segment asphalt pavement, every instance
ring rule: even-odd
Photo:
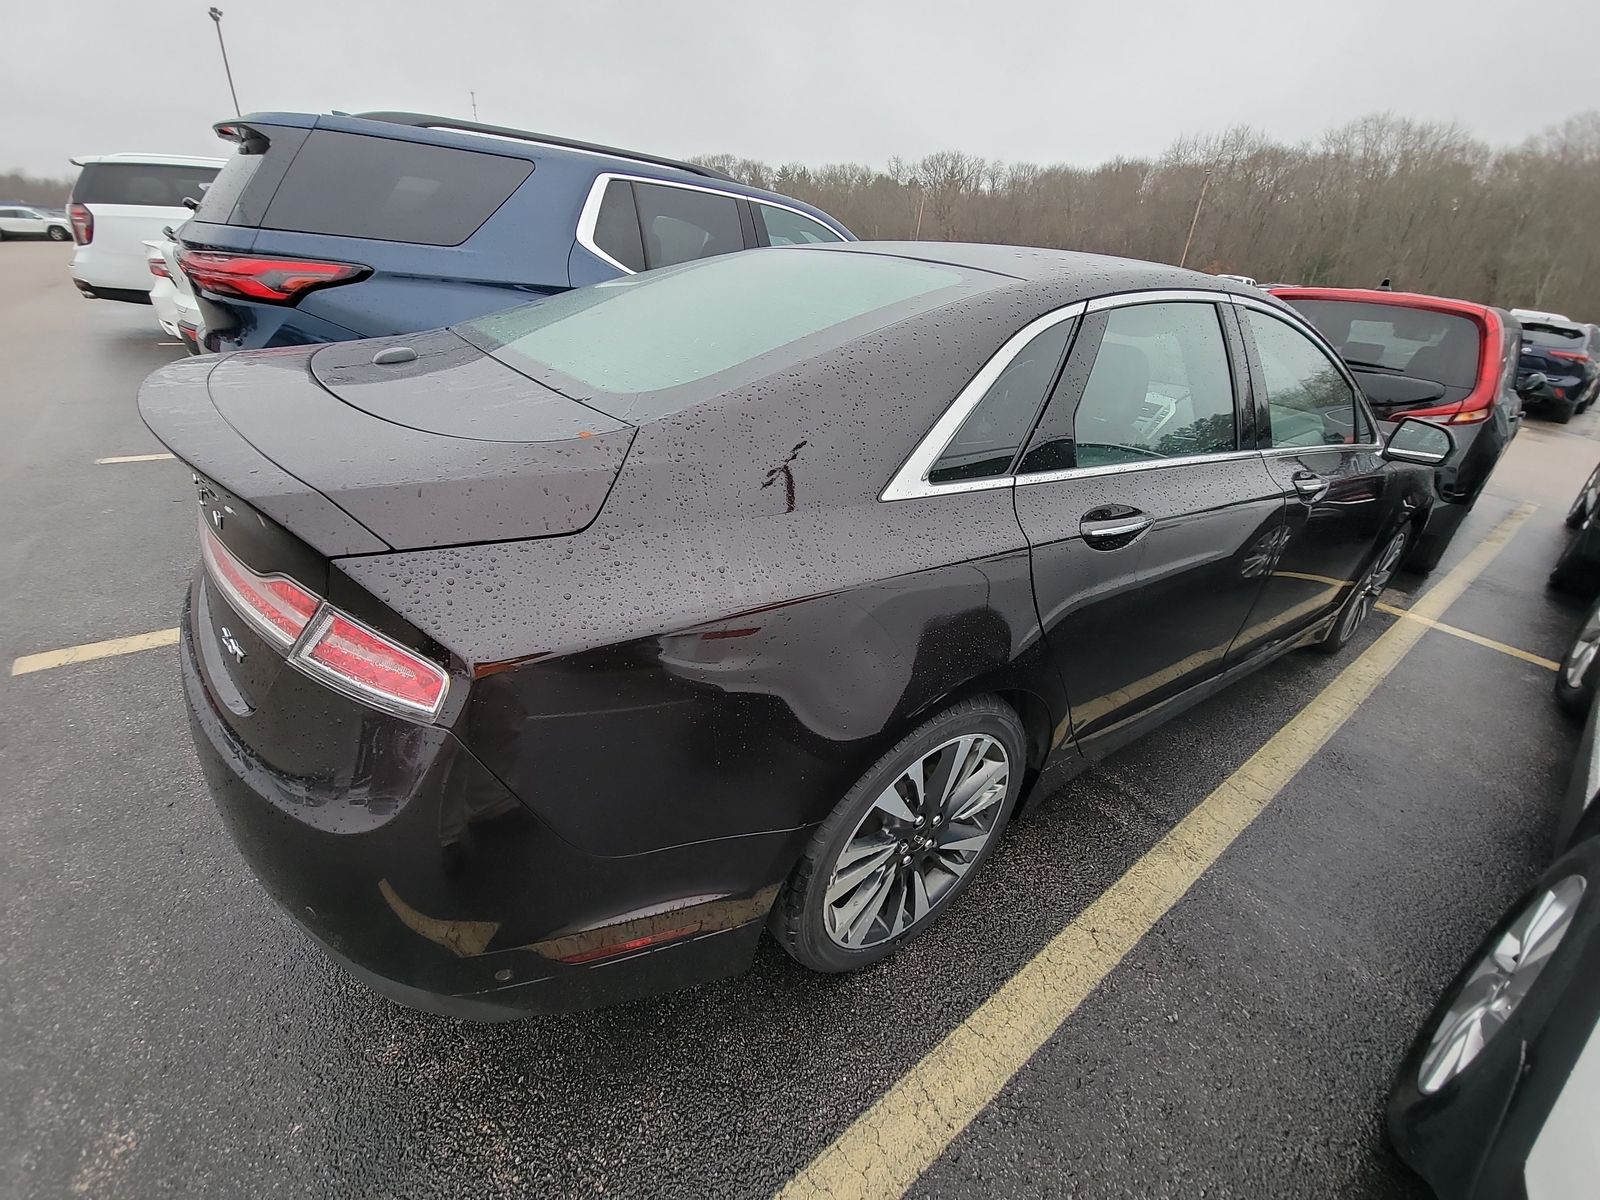
[[[1341,657],[1292,654],[1133,745],[1037,804],[941,926],[881,966],[846,978],[809,975],[768,942],[746,977],[596,1013],[480,1027],[402,1010],[343,976],[276,910],[225,837],[192,759],[172,646],[0,677],[0,801],[8,818],[0,849],[0,1195],[125,1197],[770,1196],[797,1176],[1045,949],[1298,715],[1324,703],[1346,666],[1405,616],[1380,611]],[[1430,626],[1304,765],[1284,771],[1265,808],[1147,929],[964,1127],[942,1140],[907,1190],[916,1197],[1414,1197],[1423,1191],[1383,1143],[1379,1116],[1393,1069],[1435,997],[1494,918],[1543,868],[1576,734],[1553,708],[1550,670],[1582,614],[1545,592],[1567,504],[1600,454],[1600,415],[1560,428],[1530,420],[1441,566],[1428,580],[1402,575],[1386,600],[1400,611],[1464,563],[1465,590],[1439,619],[1481,641]],[[66,276],[70,246],[4,243],[0,257],[0,661],[170,628],[196,553],[189,475],[173,460],[95,463],[162,450],[137,419],[133,393],[146,372],[183,352],[163,339],[148,308],[79,298]],[[1466,561],[1490,533],[1505,540],[1496,555]]]

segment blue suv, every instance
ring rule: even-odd
[[[829,215],[793,199],[752,188],[707,167],[524,131],[411,113],[313,114],[265,113],[217,124],[217,134],[238,148],[179,231],[178,261],[197,292],[206,326],[205,349],[216,351],[348,340],[444,326],[564,290],[639,271],[759,246],[854,240],[853,235]]]

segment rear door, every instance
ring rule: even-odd
[[[1065,679],[1078,740],[1085,749],[1118,743],[1131,720],[1217,673],[1258,594],[1282,523],[1282,493],[1251,444],[1253,434],[1242,401],[1243,364],[1231,353],[1217,297],[1205,292],[1137,294],[1092,302],[1052,396],[1017,468],[1016,513],[1031,546],[1036,603],[1050,649]]]
[[[1336,609],[1364,569],[1386,524],[1391,476],[1384,468],[1374,424],[1348,372],[1305,321],[1270,306],[1239,300],[1237,312],[1250,357],[1257,426],[1264,459],[1285,505],[1285,525],[1277,560],[1265,577],[1261,596],[1231,655],[1236,659],[1294,637]]]

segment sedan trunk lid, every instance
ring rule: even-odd
[[[153,374],[140,390],[140,413],[154,433],[181,459],[238,495],[329,556],[565,535],[584,529],[600,511],[630,446],[635,427],[552,391],[501,364],[446,330],[396,338],[259,352],[174,364]],[[196,369],[204,369],[204,388],[196,388]]]

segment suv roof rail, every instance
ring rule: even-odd
[[[726,173],[700,165],[645,153],[518,129],[435,115],[407,112],[378,111],[347,114],[357,118],[422,128],[433,128],[483,134],[507,139],[546,144],[562,148],[600,154],[677,169],[705,177],[735,183],[740,182]]]

